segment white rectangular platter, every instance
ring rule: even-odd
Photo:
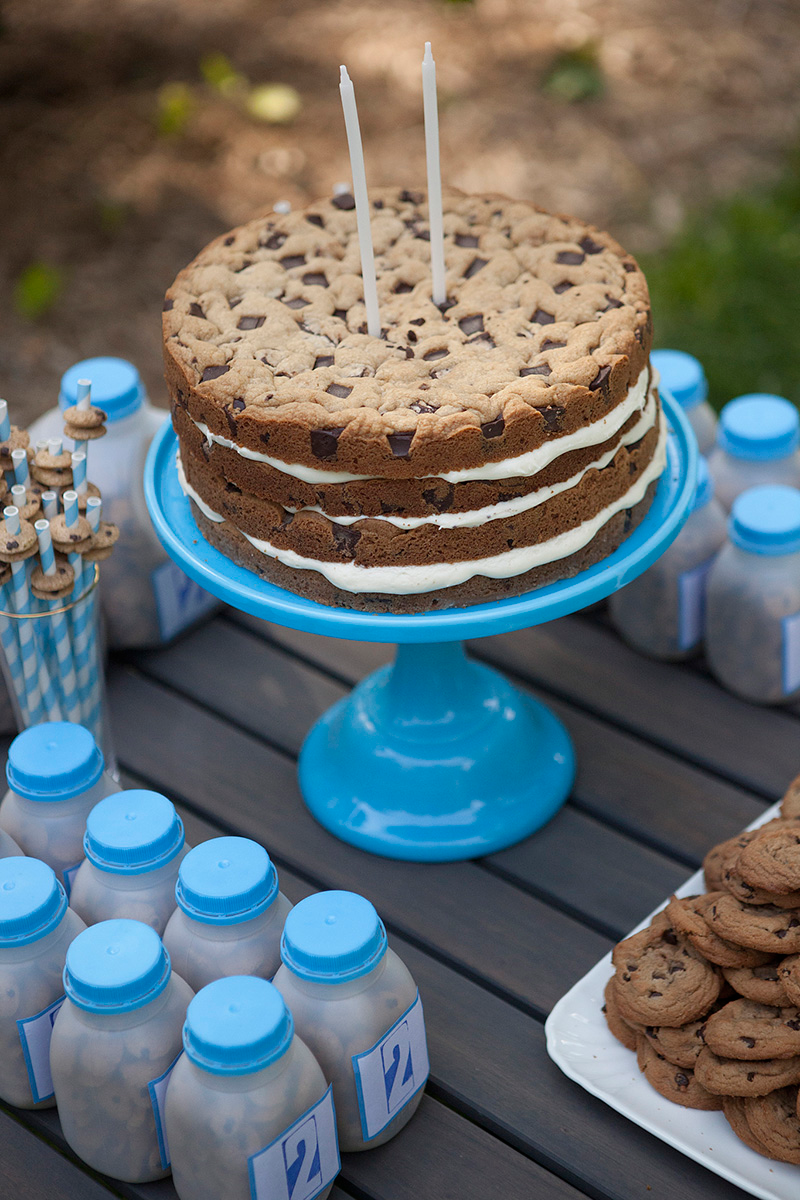
[[[632,1121],[691,1158],[761,1200],[797,1200],[800,1195],[800,1167],[772,1161],[752,1151],[736,1137],[722,1113],[693,1110],[676,1105],[656,1092],[638,1070],[635,1054],[621,1045],[609,1031],[602,1010],[604,988],[613,971],[610,952],[556,1004],[545,1025],[548,1054],[567,1076]],[[678,896],[705,892],[702,872],[697,872],[677,892]],[[780,814],[776,804],[748,827],[753,828]],[[636,929],[645,928],[652,913]]]

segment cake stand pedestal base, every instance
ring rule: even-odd
[[[344,840],[379,855],[418,861],[441,861],[481,856],[523,839],[546,823],[569,796],[576,765],[571,743],[564,726],[547,708],[519,692],[499,672],[467,659],[461,641],[435,644],[400,644],[395,662],[372,673],[315,724],[304,743],[299,763],[300,785],[308,807],[321,824]]]

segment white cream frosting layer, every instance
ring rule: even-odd
[[[352,562],[327,562],[304,557],[293,551],[281,549],[264,540],[243,534],[258,551],[294,569],[315,571],[323,575],[334,586],[343,591],[354,593],[415,594],[456,586],[477,575],[497,579],[520,575],[536,567],[568,557],[585,547],[616,513],[637,504],[643,499],[648,487],[662,472],[666,463],[666,421],[661,413],[659,427],[659,440],[651,462],[625,494],[587,521],[542,543],[513,549],[496,556],[459,562],[423,565],[365,567]],[[191,498],[210,521],[221,522],[226,519],[211,510],[187,482],[178,452],[177,465],[180,484],[185,494]]]
[[[542,470],[558,457],[571,451],[603,443],[615,434],[635,412],[643,407],[647,396],[649,368],[645,367],[625,399],[603,418],[569,434],[557,438],[521,455],[478,467],[451,471],[419,478],[440,478],[452,483],[474,480],[493,480],[531,476]],[[219,434],[212,433],[204,422],[194,422],[208,443],[214,443],[233,450],[244,458],[267,464],[279,471],[311,484],[332,484],[359,481],[377,477],[332,470],[323,470],[296,463],[289,463],[241,445]]]
[[[287,506],[287,511],[320,513],[335,525],[347,526],[366,519],[383,521],[401,529],[408,530],[427,525],[438,528],[469,528],[478,527],[495,520],[508,519],[543,504],[558,494],[577,486],[589,470],[601,470],[612,462],[621,445],[632,445],[646,435],[655,423],[657,407],[655,390],[651,390],[640,418],[632,428],[620,439],[620,443],[568,479],[512,499],[474,510],[417,517],[405,517],[383,514],[369,517],[340,515],[330,516],[319,506],[306,506],[300,509],[292,509]]]

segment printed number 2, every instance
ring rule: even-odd
[[[304,1200],[319,1190],[321,1183],[321,1165],[315,1117],[312,1115],[289,1135],[283,1144],[283,1154],[290,1200]]]
[[[414,1076],[408,1023],[404,1022],[394,1030],[381,1047],[381,1051],[386,1095],[387,1111],[391,1113],[403,1105],[414,1089]]]

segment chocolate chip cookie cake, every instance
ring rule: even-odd
[[[647,284],[636,262],[611,237],[581,222],[501,197],[448,194],[443,201],[448,300],[438,308],[431,299],[429,230],[423,194],[386,189],[370,199],[382,336],[367,334],[354,200],[344,193],[302,210],[255,220],[213,241],[181,272],[166,295],[163,318],[166,375],[179,444],[178,475],[203,534],[230,558],[286,589],[327,604],[378,611],[415,612],[512,596],[575,574],[611,553],[646,514],[665,463],[665,428],[650,359],[652,328]]]

